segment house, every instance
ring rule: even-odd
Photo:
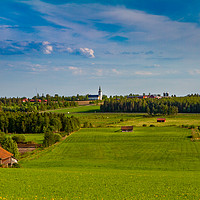
[[[121,131],[124,132],[133,132],[133,126],[121,126]]]
[[[40,102],[41,104],[41,100],[40,99],[34,100],[36,99],[31,99],[30,102]]]
[[[157,122],[166,122],[166,119],[164,118],[157,118]]]
[[[23,104],[24,102],[28,102],[28,100],[29,99],[26,98],[22,99]]]
[[[17,163],[17,161],[13,156],[13,154],[4,149],[0,146],[0,165],[1,165],[6,167],[11,166],[15,163]]]
[[[30,102],[36,102],[35,99],[31,99]]]
[[[99,88],[98,95],[88,95],[88,100],[94,100],[92,101],[97,100],[102,100],[102,93],[100,85]]]

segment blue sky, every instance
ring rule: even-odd
[[[0,96],[24,96],[31,97],[35,95],[36,91],[41,94],[57,94],[67,96],[79,94],[96,94],[100,84],[104,94],[109,95],[136,93],[162,93],[167,91],[171,94],[184,95],[191,93],[199,93],[200,75],[200,1],[194,0],[105,0],[98,1],[92,0],[1,0],[0,6]]]

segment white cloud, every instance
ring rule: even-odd
[[[77,67],[71,66],[70,66],[67,68],[71,71],[73,71],[71,72],[75,75],[82,75],[83,73],[82,69]]]
[[[50,44],[48,41],[44,41],[42,42],[43,48],[43,53],[46,54],[51,54],[53,51],[53,46],[51,45]]]
[[[95,58],[94,54],[94,50],[93,49],[85,48],[72,48],[68,47],[67,50],[68,53],[73,54],[81,55],[89,58]]]
[[[91,49],[87,48],[81,48],[79,49],[81,54],[86,56],[87,57],[91,58],[95,58],[94,53],[95,52]]]
[[[44,47],[43,53],[46,54],[51,54],[53,51],[53,46],[48,45]]]
[[[134,73],[137,75],[143,75],[141,76],[145,75],[143,76],[149,76],[153,75],[153,73],[148,71],[138,71]]]

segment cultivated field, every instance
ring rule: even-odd
[[[87,120],[95,125],[94,126],[98,128],[84,128],[79,131],[74,133],[65,140],[60,143],[20,161],[22,168],[18,169],[0,169],[0,176],[2,181],[0,185],[0,198],[11,199],[97,199],[117,199],[124,199],[200,199],[200,142],[192,142],[190,137],[191,133],[191,129],[180,128],[181,124],[196,125],[200,125],[200,115],[182,115],[167,117],[167,123],[155,123],[156,117],[149,118],[141,114],[129,114],[75,113],[82,121]],[[124,133],[120,132],[120,126],[123,125],[134,125],[134,131],[129,133]],[[152,124],[156,125],[156,127],[148,127]],[[142,127],[143,124],[147,124],[147,127]]]

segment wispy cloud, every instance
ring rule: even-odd
[[[138,71],[134,73],[136,74],[135,75],[148,76],[156,75],[152,72],[148,71]]]
[[[116,69],[112,69],[111,72],[112,70],[113,74],[120,75],[122,73],[120,71]]]
[[[200,73],[200,69],[192,69],[194,70],[190,70],[189,73],[192,75],[199,75]]]
[[[69,66],[68,69],[75,75],[82,75],[83,74],[83,70],[80,68],[72,66]]]

